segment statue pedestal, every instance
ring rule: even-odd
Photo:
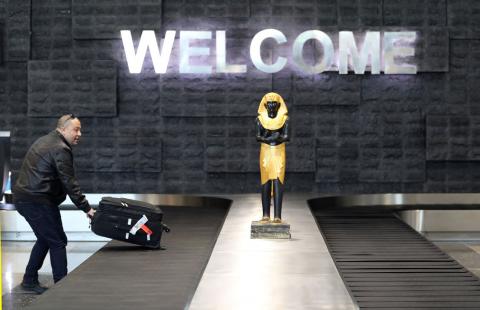
[[[284,223],[276,223],[256,221],[252,221],[251,228],[251,239],[291,239],[290,228],[290,224]]]

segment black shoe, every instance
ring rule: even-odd
[[[44,286],[39,283],[26,283],[22,282],[21,285],[22,289],[26,291],[32,292],[37,294],[41,294],[45,292],[48,288]]]

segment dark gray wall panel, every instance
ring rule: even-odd
[[[205,146],[205,170],[208,172],[258,172],[258,144],[255,139],[255,116],[246,118],[247,117],[224,119],[218,118],[208,118],[206,123],[207,127]]]
[[[354,1],[348,0],[337,0],[338,10],[338,25],[342,27],[347,27],[352,28],[363,26],[381,26],[383,22],[382,0],[358,0]]]
[[[450,37],[454,39],[480,39],[480,2],[475,0],[447,0],[447,8],[448,24],[450,32]]]
[[[365,109],[359,112],[352,111],[350,115],[338,114],[336,110],[323,110],[322,122],[317,124],[316,159],[316,181],[345,183],[372,182],[382,183],[389,182],[405,183],[412,182],[423,182],[425,178],[425,154],[421,151],[424,143],[423,131],[424,133],[422,114],[417,110],[404,112],[399,106],[380,109]]]
[[[415,51],[414,62],[417,66],[417,72],[449,72],[449,35],[447,27],[424,27],[419,31],[417,31],[417,39],[415,45]]]
[[[480,118],[464,114],[462,115],[428,115],[426,121],[426,146],[427,160],[436,161],[476,161],[480,160]]]
[[[241,172],[259,172],[259,166],[258,162],[259,152],[259,144],[254,142],[254,136],[250,138],[233,138],[229,139],[213,138],[206,139],[206,165],[205,170],[208,172],[226,172],[230,173]]]
[[[132,136],[100,136],[90,137],[83,139],[81,147],[75,148],[76,165],[78,171],[89,172],[160,172],[162,159],[162,144],[159,136],[141,136],[136,135]]]
[[[255,138],[255,117],[249,118],[231,118],[227,120],[215,119],[209,119],[207,137],[205,145],[205,169],[207,172],[242,173],[250,172],[259,174],[259,163],[260,145]],[[286,145],[286,172],[315,172],[314,145],[311,139],[298,136],[293,128],[291,134],[291,140]],[[301,125],[295,122],[295,125]]]
[[[316,24],[321,27],[322,26],[333,26],[337,25],[338,13],[337,0],[324,0],[326,1],[316,0],[316,15],[315,13],[316,20]]]
[[[28,86],[29,91],[28,102],[29,106],[28,113],[29,116],[57,116],[63,113],[74,113],[80,116],[114,116],[117,114],[116,109],[116,66],[114,62],[109,61],[31,61],[28,64]]]
[[[250,10],[249,1],[247,0],[236,0],[238,1],[226,0],[210,1],[206,2],[187,0],[181,0],[177,1],[164,1],[164,15],[167,20],[179,19],[195,17],[211,17],[222,18],[249,17]]]
[[[294,75],[293,78],[293,97],[295,106],[310,105],[356,105],[360,104],[361,98],[361,85],[362,77],[353,75],[340,75],[336,72],[334,73],[327,73],[319,75],[302,76]]]
[[[90,0],[91,1],[79,0],[73,0],[72,4],[73,8],[72,29],[73,38],[78,39],[101,39],[120,38],[120,30],[131,30],[137,33],[144,29],[160,30],[162,21],[162,0],[150,1],[139,0],[129,1],[116,0],[112,1]]]
[[[4,56],[6,52],[6,32],[7,8],[6,6],[7,0],[0,0],[0,64],[2,64],[4,60]]]
[[[429,161],[427,164],[427,179],[424,186],[424,191],[427,192],[476,192],[480,191],[480,167],[477,162],[443,162]]]
[[[290,142],[286,146],[286,163],[287,161],[286,172],[295,173],[315,172],[315,147],[311,139],[301,138],[296,136],[292,136]]]
[[[123,193],[127,192],[131,193],[135,192],[144,193],[161,193],[166,192],[162,189],[166,186],[161,179],[161,174],[157,173],[127,172],[87,172],[77,171],[77,177],[79,178],[81,187],[84,192],[111,193]]]
[[[480,74],[478,70],[480,63],[480,57],[478,57],[480,50],[480,40],[451,40],[450,67],[450,71],[447,77],[447,84],[446,88],[448,93],[447,98],[451,113],[463,113],[466,111],[476,115],[480,114],[479,101],[480,103]]]
[[[447,25],[447,9],[446,11],[447,0],[418,0],[414,2],[407,0],[383,0],[383,13],[384,11],[383,22],[384,26],[410,26],[421,27],[425,26],[430,27],[443,27]]]
[[[63,112],[79,113],[82,123],[83,139],[75,150],[80,182],[89,191],[146,192],[254,192],[259,190],[258,154],[259,146],[255,139],[254,121],[260,99],[270,90],[280,93],[288,105],[291,128],[291,140],[287,145],[286,190],[329,192],[372,192],[467,191],[478,190],[475,127],[472,127],[480,113],[479,47],[478,0],[423,0],[411,3],[405,0],[327,0],[305,1],[279,0],[202,1],[184,0],[83,1],[59,0],[18,1],[0,0],[0,30],[3,26],[3,62],[0,66],[0,129],[12,131],[12,162],[15,177],[26,151],[33,140],[53,129],[57,118]],[[335,71],[305,76],[291,61],[291,46],[296,36],[307,29],[317,29],[327,32],[338,47],[338,30],[354,31],[359,44],[364,31],[417,31],[415,62],[418,67],[418,75],[340,75]],[[212,30],[211,57],[192,59],[192,63],[212,64],[214,72],[210,75],[179,74],[178,31],[167,74],[161,75],[154,72],[151,59],[147,57],[141,74],[129,73],[119,32],[124,27],[131,30],[137,44],[140,29],[154,29],[159,39],[168,30]],[[267,42],[261,47],[264,60],[271,61],[280,56],[288,56],[288,64],[281,72],[266,75],[255,68],[250,60],[249,47],[253,35],[265,28],[279,28],[287,37],[288,43],[281,46]],[[247,65],[248,74],[222,74],[215,72],[215,30],[227,30],[227,63]],[[456,136],[443,135],[438,143],[432,128],[427,129],[431,117],[468,115],[469,132],[456,131]],[[318,43],[312,40],[305,45],[304,57],[308,63],[314,64],[323,53]],[[453,154],[468,154],[453,162],[444,149]],[[97,154],[96,149],[106,149],[110,142],[113,149]],[[100,76],[106,76],[103,83],[91,82]],[[152,155],[141,159],[137,150]],[[118,137],[104,142],[100,137]],[[94,64],[106,64],[105,71]],[[456,146],[458,134],[463,141]]]
[[[72,9],[71,0],[37,0],[32,2],[32,59],[39,60],[69,60],[71,56],[72,44]]]
[[[229,116],[233,117],[242,116],[256,116],[259,102],[264,94],[272,91],[272,79],[270,75],[260,73],[250,70],[247,74],[237,75],[195,75],[189,76],[174,74],[161,76],[160,81],[161,94],[160,99],[162,116],[166,117],[193,116],[197,117],[216,116]]]
[[[163,161],[162,165],[165,190],[173,192],[187,192],[190,190],[193,192],[201,192],[205,185],[206,175],[204,171],[205,131],[208,127],[206,118],[172,118],[164,118],[164,130],[162,138],[163,146]]]
[[[24,155],[32,140],[32,136],[38,132],[42,132],[45,124],[33,122],[26,119],[27,109],[27,68],[26,63],[7,62],[0,66],[0,101],[2,108],[0,115],[0,126],[1,130],[7,130],[11,131],[11,167],[13,171],[19,170]]]
[[[9,61],[27,61],[30,56],[30,32],[31,30],[30,25],[31,9],[29,0],[7,0],[7,11],[6,26],[7,30],[6,43],[6,59]]]

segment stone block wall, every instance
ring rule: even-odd
[[[276,91],[284,97],[290,110],[291,140],[287,147],[287,191],[330,193],[419,192],[469,192],[480,190],[480,46],[480,0],[423,0],[414,2],[403,0],[327,0],[305,1],[283,0],[137,0],[133,1],[121,0],[0,0],[0,130],[12,131],[12,165],[14,177],[29,146],[35,139],[53,129],[57,117],[63,113],[74,113],[82,119],[83,141],[75,148],[76,168],[80,183],[85,192],[227,193],[257,192],[259,188],[258,144],[255,140],[254,120],[259,101],[265,92]],[[311,75],[302,74],[292,64],[276,74],[266,74],[256,69],[250,61],[248,49],[252,35],[265,28],[279,28],[290,41],[282,49],[265,43],[263,59],[273,59],[288,52],[295,37],[304,30],[317,29],[330,33],[346,30],[362,33],[367,30],[390,31],[417,30],[415,61],[419,71],[417,75],[340,75],[334,71]],[[178,32],[167,74],[156,74],[148,55],[141,74],[129,74],[120,35],[122,29],[129,29],[137,41],[142,29],[154,29],[159,37],[169,30],[227,30],[227,62],[247,64],[247,74],[178,74]],[[312,64],[319,55],[318,45],[309,43],[304,55]],[[209,46],[215,52],[214,40]],[[206,60],[214,64],[214,56]]]

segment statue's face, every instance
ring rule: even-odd
[[[276,101],[269,101],[265,103],[265,107],[267,110],[269,118],[275,118],[277,115],[280,105],[280,103]]]

